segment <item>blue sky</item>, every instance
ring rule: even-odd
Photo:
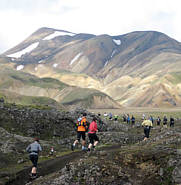
[[[1,24],[0,35],[0,54],[21,42],[35,31],[41,27],[50,27],[69,31],[77,33],[90,33],[99,35],[100,34],[119,35],[134,31],[153,30],[162,32],[175,39],[181,42],[181,13],[180,9],[181,5],[181,0],[113,0],[0,0],[0,20]]]

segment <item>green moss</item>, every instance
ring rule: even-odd
[[[164,168],[164,174],[163,183],[162,181],[160,185],[169,185],[173,184],[172,173],[174,169],[173,165],[172,167]]]

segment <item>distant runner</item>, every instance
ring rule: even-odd
[[[171,115],[170,120],[170,127],[174,127],[174,121],[175,121],[173,117]]]
[[[31,172],[31,176],[32,178],[36,178],[37,176],[37,171],[38,155],[40,151],[42,151],[41,145],[39,143],[39,139],[37,138],[35,138],[33,143],[29,145],[26,149],[26,150],[29,154],[29,157],[33,165]]]
[[[87,124],[86,115],[88,114],[84,113],[83,112],[83,116],[80,120],[80,117],[77,124],[77,138],[71,146],[71,149],[73,152],[76,145],[77,144],[79,143],[81,138],[82,138],[82,150],[86,150],[85,146],[86,142],[86,134]]]
[[[109,116],[109,120],[112,120],[112,113],[110,111]]]
[[[127,115],[123,114],[123,122],[126,122],[127,118],[126,120],[126,116]]]
[[[128,113],[127,115],[127,122],[129,125],[130,121],[130,117]]]
[[[163,121],[163,127],[167,128],[167,118],[168,117],[164,116]]]
[[[118,115],[114,115],[114,121],[117,121],[118,119]]]
[[[132,125],[136,124],[135,123],[135,118],[132,114],[131,121]]]
[[[145,137],[144,135],[144,140],[147,140],[149,138],[150,130],[153,125],[151,121],[148,119],[149,120],[144,120],[142,123],[143,128],[144,126],[144,131]]]
[[[154,120],[152,116],[150,114],[150,118],[149,118],[153,125],[154,121]]]
[[[160,117],[158,116],[157,120],[156,120],[158,127],[160,125],[161,121]]]

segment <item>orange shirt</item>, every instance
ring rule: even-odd
[[[85,133],[86,129],[86,117],[82,117],[81,123],[82,124],[78,126],[77,131],[84,131]]]

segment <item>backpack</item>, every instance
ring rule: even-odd
[[[86,117],[82,117],[80,122],[79,123],[78,127],[79,126],[84,126],[85,128],[86,125],[86,121],[87,123]]]
[[[88,131],[88,127],[89,129],[88,125],[89,123],[87,121],[86,117],[82,117],[82,118],[81,122],[79,126],[84,126],[86,130],[87,133]]]

